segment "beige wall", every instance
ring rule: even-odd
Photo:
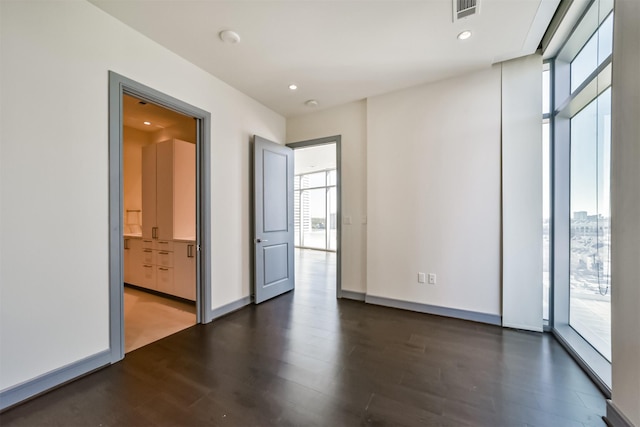
[[[343,217],[351,217],[352,225],[343,224],[343,289],[365,293],[370,295],[497,315],[501,315],[500,250],[500,67],[494,67],[458,78],[392,93],[294,118],[287,119],[287,141],[291,142],[342,134]],[[435,286],[416,283],[418,271],[437,273],[439,283]]]
[[[496,315],[500,315],[500,116],[501,74],[499,66],[455,78],[368,99],[367,156],[367,208],[369,217],[367,243],[367,294],[374,296]],[[437,285],[418,283],[417,272],[436,273]]]

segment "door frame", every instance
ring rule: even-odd
[[[336,245],[336,298],[342,298],[342,288],[341,284],[342,272],[342,264],[341,260],[342,248],[342,181],[341,158],[341,135],[335,135],[333,136],[313,139],[285,144],[294,150],[294,166],[295,164],[295,149],[306,148],[316,146],[327,145],[336,143],[336,171],[337,177],[336,182],[337,200],[336,221],[337,231],[336,236],[337,240]]]
[[[210,187],[211,163],[211,116],[208,112],[109,70],[109,319],[110,330],[109,337],[110,362],[114,363],[124,358],[124,302],[123,271],[123,145],[123,107],[122,98],[124,94],[131,95],[160,106],[192,117],[197,120],[196,140],[196,248],[196,318],[198,323],[207,323],[212,320],[211,281],[211,259],[210,255],[211,241],[211,191]]]

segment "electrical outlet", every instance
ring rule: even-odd
[[[418,283],[425,283],[426,279],[425,277],[425,273],[419,272],[418,275]]]
[[[428,283],[431,284],[436,284],[436,274],[434,273],[429,273],[428,276]]]

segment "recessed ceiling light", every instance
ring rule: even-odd
[[[232,44],[236,44],[240,42],[240,38],[239,34],[234,31],[230,30],[224,30],[219,33],[219,36],[222,41],[226,43]]]
[[[296,90],[298,88],[296,84],[291,84],[287,87],[291,90]]]
[[[146,121],[144,122],[143,123],[143,124],[148,126],[152,124],[150,123],[152,122]]]
[[[317,107],[319,104],[317,100],[312,99],[305,102],[305,105],[309,107]]]
[[[470,38],[472,34],[471,31],[467,30],[465,30],[458,34],[457,38],[460,40],[465,40]]]

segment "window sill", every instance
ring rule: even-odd
[[[589,376],[600,389],[607,398],[611,398],[611,386],[612,382],[611,363],[599,353],[581,336],[568,324],[556,325],[552,328],[552,333],[569,353]]]

